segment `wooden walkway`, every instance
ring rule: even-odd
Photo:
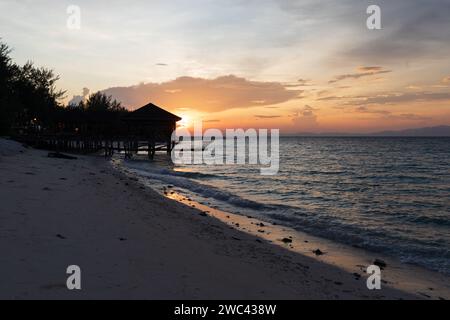
[[[115,152],[120,153],[124,153],[126,158],[130,158],[139,152],[147,152],[149,159],[153,159],[157,151],[166,151],[167,154],[171,154],[174,144],[168,141],[164,142],[159,141],[146,137],[131,136],[121,137],[98,137],[62,134],[56,135],[34,135],[24,135],[13,137],[17,140],[37,148],[52,150],[59,152],[72,152],[86,154],[93,153],[104,152],[105,157],[112,156]]]

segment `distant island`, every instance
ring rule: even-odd
[[[284,136],[312,136],[335,137],[353,137],[351,136],[359,137],[367,136],[380,137],[450,137],[450,126],[446,125],[441,125],[443,126],[425,127],[421,128],[409,129],[394,131],[385,131],[369,133],[364,134],[352,133],[341,133],[337,132],[319,133],[309,133],[307,132],[291,134],[284,134]]]

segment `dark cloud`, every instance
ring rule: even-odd
[[[333,37],[340,37],[342,32],[352,31],[352,42],[332,54],[332,59],[341,58],[363,64],[371,63],[382,64],[404,62],[423,58],[446,59],[450,48],[450,0],[379,0],[375,1],[369,0],[305,0],[301,1],[283,0],[276,0],[282,10],[297,17],[299,21],[308,21],[311,29],[320,28]],[[366,10],[368,6],[375,4],[381,8],[382,30],[369,30],[366,26],[367,15]]]
[[[325,97],[324,97],[316,99],[318,101],[331,101],[346,100],[363,99],[368,98],[365,96],[327,96]]]
[[[209,120],[204,120],[201,122],[208,123],[214,123],[221,122],[221,120],[217,119],[213,119]]]
[[[112,96],[126,106],[130,108],[137,108],[151,101],[164,107],[171,109],[186,107],[200,111],[215,112],[236,108],[243,108],[259,106],[268,106],[281,103],[298,98],[303,91],[301,90],[290,90],[280,83],[276,82],[268,82],[252,81],[232,75],[219,77],[214,79],[208,79],[188,77],[181,77],[174,80],[162,83],[150,83],[127,87],[120,87],[110,88],[103,91],[105,93]]]
[[[367,114],[380,115],[380,119],[392,120],[409,121],[424,121],[429,120],[432,118],[411,113],[403,114],[395,114],[390,111],[386,110],[373,109],[366,106],[361,106],[355,109],[346,111],[346,112],[353,113],[360,113]]]
[[[391,119],[407,121],[424,121],[429,120],[432,118],[414,114],[409,113],[407,114],[400,114],[396,115],[392,114],[388,115],[387,118]]]
[[[364,77],[368,77],[392,72],[391,70],[385,70],[381,67],[376,66],[378,67],[358,67],[356,73],[346,74],[335,76],[335,78],[334,79],[329,81],[330,84],[334,83],[348,79],[359,79]]]
[[[385,63],[403,61],[414,60],[422,58],[446,58],[450,47],[450,21],[449,17],[450,7],[450,1],[446,0],[400,0],[394,1],[380,0],[376,3],[381,7],[381,16],[383,29],[374,31],[364,30],[363,34],[362,41],[357,41],[354,46],[342,52],[350,58],[363,62]]]
[[[378,72],[383,70],[383,68],[379,66],[361,66],[357,68],[360,72]]]
[[[313,85],[311,81],[312,80],[306,79],[300,79],[296,82],[298,82],[298,85],[303,86],[311,86]]]
[[[254,117],[258,119],[270,119],[279,118],[282,116],[278,115],[255,115]]]

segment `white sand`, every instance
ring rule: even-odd
[[[23,148],[13,143],[0,140],[1,155],[0,160],[0,299],[94,299],[278,299],[312,299],[411,298],[418,297],[383,286],[382,291],[369,291],[366,287],[365,279],[357,280],[350,273],[308,257],[268,243],[234,229],[214,218],[201,216],[198,210],[164,198],[149,189],[143,189],[117,172],[102,158],[81,157],[77,160],[48,159],[46,152]],[[82,268],[82,291],[69,291],[66,287],[66,267],[75,264]]]

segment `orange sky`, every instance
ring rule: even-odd
[[[242,1],[238,0],[154,1],[132,0],[130,4],[120,1],[109,1],[107,5],[100,1],[77,0],[80,11],[80,29],[72,30],[67,27],[67,8],[72,2],[51,0],[29,1],[1,0],[0,5],[0,26],[2,40],[13,48],[12,57],[20,64],[32,59],[36,64],[52,68],[62,77],[57,86],[67,91],[66,103],[80,101],[96,91],[103,91],[121,101],[124,106],[133,109],[152,102],[185,118],[185,124],[197,120],[204,120],[204,126],[222,129],[239,127],[278,128],[284,133],[315,132],[368,132],[450,124],[450,23],[450,3],[442,0],[378,0],[382,15],[382,30],[369,30],[366,26],[368,0],[297,0],[272,0]]]

